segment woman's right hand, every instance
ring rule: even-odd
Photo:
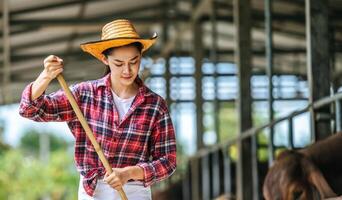
[[[35,100],[36,99],[43,94],[43,93],[47,88],[50,82],[60,74],[63,70],[63,60],[60,58],[54,55],[50,55],[44,59],[44,69],[38,77],[34,82],[32,86],[31,100]]]
[[[53,55],[50,55],[44,59],[44,67],[43,74],[44,78],[50,80],[50,81],[57,77],[58,74],[62,73],[63,69],[63,60],[57,56]]]

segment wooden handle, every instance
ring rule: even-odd
[[[77,117],[85,131],[88,138],[91,142],[103,165],[109,174],[113,172],[113,171],[100,146],[96,140],[88,124],[85,119],[76,102],[65,80],[61,74],[60,74],[56,77],[59,82],[62,88],[65,92],[68,99]],[[127,196],[122,188],[121,187],[118,191],[120,195],[122,200],[127,200]]]

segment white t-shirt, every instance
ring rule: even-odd
[[[136,96],[131,97],[127,99],[120,98],[112,89],[112,93],[113,95],[116,108],[119,114],[119,117],[120,121],[122,120],[125,115],[128,111],[131,106],[132,103],[135,97]]]

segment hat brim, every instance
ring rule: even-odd
[[[84,43],[80,45],[82,50],[85,52],[89,53],[98,59],[102,61],[103,57],[104,59],[103,51],[110,48],[124,46],[133,43],[138,42],[142,44],[143,48],[142,47],[142,52],[144,52],[152,46],[155,42],[157,38],[157,37],[156,33],[152,38],[148,39],[136,38],[132,38],[126,37],[128,38],[118,38],[105,40],[95,41]]]

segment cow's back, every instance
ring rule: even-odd
[[[301,151],[311,159],[321,171],[329,184],[332,188],[337,194],[342,195],[342,132],[333,135],[326,139],[317,142],[304,149]]]

